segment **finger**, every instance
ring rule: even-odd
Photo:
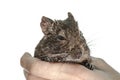
[[[116,73],[116,72],[110,65],[106,63],[103,59],[99,58],[92,57],[92,63],[91,64],[95,65],[95,68],[99,70],[105,71],[111,73]]]
[[[22,67],[29,71],[30,71],[31,67],[36,63],[34,62],[40,61],[38,59],[34,58],[28,53],[26,52],[21,58],[20,62]]]
[[[24,70],[24,73],[26,77],[26,80],[49,80],[47,79],[46,79],[39,77],[33,75],[29,73]]]

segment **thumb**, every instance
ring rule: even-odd
[[[112,74],[117,73],[117,71],[113,69],[110,65],[106,63],[103,59],[99,58],[92,57],[92,61],[91,64],[94,65],[95,69],[101,70],[107,72],[112,73],[114,73]]]

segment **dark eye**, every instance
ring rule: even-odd
[[[58,40],[65,40],[65,38],[63,36],[59,35],[57,37]]]

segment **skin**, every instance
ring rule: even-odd
[[[53,63],[45,62],[33,57],[28,53],[25,53],[21,58],[21,65],[24,69],[24,74],[26,78],[26,80],[120,80],[120,74],[116,71],[103,60],[99,58],[96,58],[92,57],[92,64],[95,65],[95,69],[94,70],[90,70],[81,65],[77,64],[60,63]]]

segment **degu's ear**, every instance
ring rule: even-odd
[[[74,21],[74,18],[72,14],[73,13],[68,12],[68,17],[69,19],[73,19]]]
[[[50,33],[52,28],[52,25],[54,21],[44,16],[43,16],[41,20],[40,27],[41,25],[42,32],[46,35]]]
[[[73,16],[72,13],[68,12],[68,19],[71,20],[75,21]]]
[[[73,13],[68,12],[68,18],[65,20],[69,23],[68,24],[74,27],[77,25],[77,24],[72,14]]]

